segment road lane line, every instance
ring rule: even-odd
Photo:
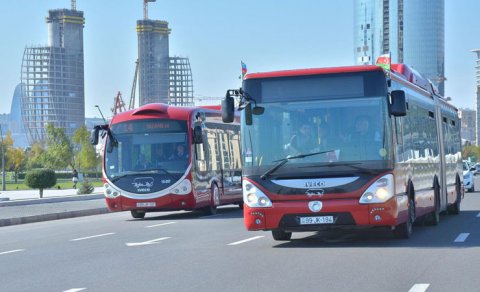
[[[470,234],[471,233],[461,233],[455,240],[454,242],[464,242]]]
[[[104,233],[106,234],[102,234],[91,236],[80,238],[72,239],[69,241],[77,241],[89,239],[94,238],[105,236],[112,235],[116,233]]]
[[[150,228],[155,227],[168,225],[178,223],[176,222],[169,222],[165,223],[157,224],[155,225],[145,226],[145,228]]]
[[[16,249],[18,250],[13,250],[2,252],[0,252],[0,255],[8,254],[17,252],[24,251],[24,249]]]
[[[409,292],[425,292],[429,286],[431,284],[417,284],[413,285],[411,289],[410,288]]]
[[[237,245],[247,242],[262,238],[265,236],[256,236],[254,237],[243,240],[235,242],[228,244],[229,245]]]
[[[76,292],[81,291],[87,289],[85,288],[73,288],[68,290],[62,291],[65,292]]]
[[[480,213],[478,213],[476,217],[480,217]]]
[[[131,246],[135,246],[150,245],[158,243],[161,241],[172,238],[170,237],[164,237],[156,239],[155,239],[143,242],[133,243],[125,243],[127,247],[128,246],[131,247]]]

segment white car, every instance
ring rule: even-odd
[[[469,164],[468,161],[463,161],[463,166],[464,188],[466,192],[473,192],[474,190],[474,175],[472,169]]]

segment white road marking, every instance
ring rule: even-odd
[[[159,243],[161,241],[172,238],[170,237],[163,237],[161,238],[155,239],[143,242],[133,243],[126,243],[126,246],[136,246],[149,245]]]
[[[81,291],[87,289],[85,288],[73,288],[68,290],[62,291],[65,292],[76,292]]]
[[[229,245],[236,245],[251,241],[261,238],[265,237],[263,236],[257,236],[243,240],[235,242],[228,244]]]
[[[155,227],[168,225],[178,223],[176,222],[169,222],[165,223],[157,224],[155,225],[145,226],[145,228],[150,228]]]
[[[470,234],[471,233],[461,233],[455,240],[454,242],[464,242]]]
[[[13,250],[2,252],[0,252],[0,255],[13,253],[17,252],[24,251],[24,249],[16,249],[18,250]]]
[[[106,234],[102,234],[91,236],[80,238],[78,238],[70,240],[71,241],[78,241],[88,239],[100,237],[105,236],[112,235],[116,233],[104,233]]]
[[[409,292],[422,292],[426,291],[430,284],[417,284],[413,285],[411,289],[410,288]]]
[[[478,213],[476,217],[480,217],[480,213]]]

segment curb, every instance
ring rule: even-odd
[[[96,194],[92,195],[77,195],[58,197],[41,198],[35,199],[14,200],[0,201],[0,207],[15,206],[29,205],[49,203],[67,202],[72,201],[81,201],[90,200],[103,199],[105,195],[101,194]]]
[[[0,227],[22,224],[39,222],[46,221],[79,217],[102,214],[111,213],[106,207],[104,208],[99,208],[83,210],[71,211],[56,213],[46,214],[16,218],[4,219],[0,219]]]

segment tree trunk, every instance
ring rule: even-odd
[[[43,198],[43,188],[41,188],[39,189],[40,193],[40,198]]]

